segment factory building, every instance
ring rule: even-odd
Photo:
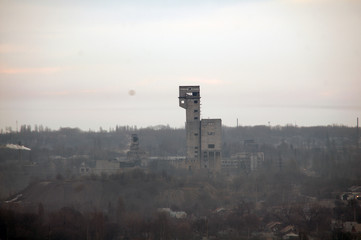
[[[221,165],[222,127],[221,119],[200,119],[200,86],[179,86],[179,106],[186,109],[186,121],[185,125],[186,131],[186,137],[187,157],[184,165],[189,168],[201,168],[220,169]]]

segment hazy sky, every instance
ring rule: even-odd
[[[61,127],[77,127],[96,130],[101,126],[106,129],[120,125],[135,125],[142,127],[168,123],[171,127],[184,127],[185,111],[178,106],[178,85],[201,85],[201,118],[222,118],[223,124],[235,127],[237,117],[240,125],[284,125],[289,123],[301,126],[336,124],[356,125],[356,118],[361,116],[361,0],[311,0],[167,1],[126,0],[122,1],[60,0],[0,0],[0,128],[25,124],[42,124],[53,129]]]

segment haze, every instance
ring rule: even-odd
[[[117,125],[136,125],[142,127],[160,124],[168,124],[172,127],[184,127],[184,111],[178,107],[178,85],[200,85],[203,105],[201,110],[202,118],[219,117],[225,125],[235,126],[237,117],[240,125],[284,125],[290,123],[304,126],[338,124],[352,126],[356,124],[356,118],[361,116],[361,90],[359,81],[361,74],[361,0],[333,1],[329,0],[215,1],[178,1],[174,2],[156,1],[107,1],[12,1],[0,0],[0,129],[9,126],[15,128],[16,124],[42,124],[51,128],[74,127],[97,129],[101,126],[107,128]]]

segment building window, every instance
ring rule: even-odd
[[[215,132],[208,132],[208,135],[215,135]]]
[[[197,120],[198,118],[199,117],[194,117],[194,120]]]
[[[195,136],[198,136],[198,133],[194,133]]]
[[[196,108],[194,111],[195,113],[199,111],[197,110]]]
[[[198,100],[194,100],[194,103],[198,103]]]
[[[215,144],[208,144],[208,148],[215,148]]]
[[[197,145],[195,148],[196,149],[198,149]]]

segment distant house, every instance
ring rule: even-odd
[[[361,186],[353,186],[348,189],[350,191],[342,193],[340,199],[343,200],[351,200],[355,199],[357,200],[361,200]]]
[[[293,232],[286,234],[282,237],[282,239],[289,240],[294,240],[299,239],[299,235],[295,233],[291,233]]]
[[[277,221],[275,221],[268,223],[266,226],[266,230],[273,232],[278,232],[280,230],[282,223]]]
[[[183,219],[187,217],[187,213],[183,211],[173,211],[169,208],[160,208],[159,207],[158,212],[161,212],[169,214],[170,217],[178,219]]]
[[[343,225],[343,230],[344,232],[348,232],[361,233],[361,223],[353,222],[344,222]]]
[[[289,225],[285,227],[280,230],[280,233],[285,235],[296,231],[295,226],[291,225]]]
[[[212,212],[216,214],[221,214],[221,215],[225,213],[225,212],[228,210],[222,207],[218,207],[220,208],[217,208]]]
[[[84,162],[83,162],[80,167],[79,170],[80,174],[83,175],[89,175],[91,173],[91,169],[88,165],[87,167]]]

